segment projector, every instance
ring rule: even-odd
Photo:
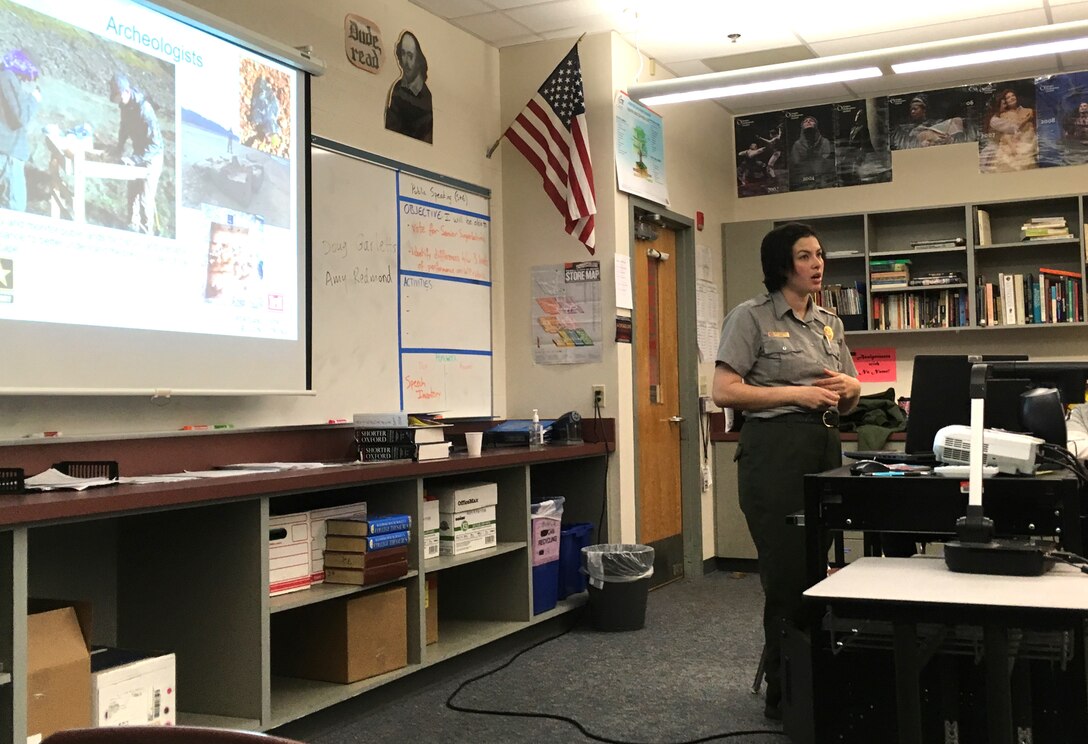
[[[983,436],[983,465],[997,466],[999,473],[1014,474],[1033,474],[1036,468],[1036,457],[1040,446],[1044,444],[1044,440],[1033,436],[1014,433],[996,429],[985,429]],[[939,429],[934,440],[934,452],[938,460],[949,464],[960,465],[970,465],[971,442],[971,427],[964,425],[951,425]]]

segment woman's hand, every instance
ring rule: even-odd
[[[819,381],[810,386],[799,386],[793,389],[797,392],[795,400],[796,404],[808,409],[821,410],[838,406],[840,399],[839,394],[823,385],[824,381]]]
[[[842,411],[852,409],[860,395],[861,387],[860,383],[856,378],[841,372],[825,369],[824,372],[826,377],[813,383],[813,386],[821,388],[834,393],[837,397],[833,405],[839,406]],[[842,405],[847,404],[844,410]]]

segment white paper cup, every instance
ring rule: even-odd
[[[478,431],[476,432],[466,432],[465,435],[468,453],[469,457],[477,457],[481,456],[483,433]]]

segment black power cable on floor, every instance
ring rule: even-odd
[[[573,726],[587,738],[607,744],[658,744],[660,743],[637,742],[606,737],[591,732],[575,719],[563,715],[535,712],[512,711],[495,709],[472,708],[454,703],[454,698],[469,685],[505,669],[525,653],[565,635],[578,625],[585,611],[584,606],[576,615],[574,620],[569,627],[557,634],[534,643],[518,652],[501,665],[462,682],[447,699],[446,707],[457,712],[484,715],[546,719],[564,722]],[[695,744],[742,736],[765,734],[787,736],[782,730],[744,730],[715,734],[695,739],[667,744]]]

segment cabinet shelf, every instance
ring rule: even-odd
[[[500,555],[522,549],[527,547],[528,542],[500,542],[493,548],[477,550],[454,556],[443,556],[426,560],[424,564],[424,573],[431,573],[484,560]]]
[[[993,250],[1010,249],[1032,249],[1036,250],[1042,247],[1061,245],[1080,244],[1080,238],[1075,236],[1070,238],[1054,239],[1031,241],[1022,241],[995,243],[974,246],[977,252],[985,252]]]
[[[302,679],[293,677],[273,676],[271,682],[272,715],[269,728],[274,728],[303,717],[313,712],[350,699],[360,694],[411,674],[420,669],[420,664],[410,664],[406,667],[349,684],[344,684]]]
[[[965,283],[957,283],[953,284],[916,286],[886,288],[878,286],[874,286],[870,289],[873,294],[886,293],[903,293],[916,292],[937,291],[957,289],[963,289],[969,286]]]
[[[260,722],[255,719],[240,718],[208,714],[190,713],[181,710],[177,711],[177,724],[185,726],[195,726],[236,730],[252,731],[260,728]]]
[[[418,576],[419,572],[415,570],[409,570],[406,575],[387,581],[364,586],[345,584],[333,584],[323,583],[314,585],[307,589],[276,596],[269,598],[269,613],[275,613],[325,601],[339,597],[351,595],[371,590],[406,580]]]
[[[566,514],[573,523],[599,519],[609,456],[605,442],[534,451],[490,451],[480,458],[323,469],[288,473],[240,473],[233,478],[138,486],[122,484],[97,491],[88,500],[50,493],[26,495],[0,503],[0,561],[8,565],[9,587],[3,599],[9,619],[26,610],[26,587],[47,587],[54,596],[86,598],[94,613],[94,643],[137,649],[162,649],[175,655],[178,684],[184,688],[179,724],[257,731],[275,728],[418,672],[431,664],[477,648],[582,606],[585,596],[560,601],[555,609],[534,617],[530,541],[530,503],[557,491],[568,495]],[[274,597],[267,596],[271,562],[268,518],[347,505],[365,500],[373,513],[407,513],[413,518],[406,575],[370,586],[324,584]],[[407,664],[402,668],[346,685],[278,675],[280,646],[291,642],[292,609],[302,613],[391,585],[405,595],[403,617]],[[331,430],[337,436],[315,443],[312,431],[301,429],[270,436],[267,430],[208,436],[208,447],[193,451],[187,440],[164,458],[163,447],[146,448],[139,439],[111,441],[111,447],[138,472],[155,472],[162,460],[177,469],[206,469],[209,462],[275,459],[274,452],[305,452],[305,460],[333,459],[350,446],[351,430]],[[482,480],[497,483],[496,547],[424,561],[421,528],[426,489],[436,483]],[[0,744],[26,742],[26,696],[0,695]],[[6,450],[32,469],[42,461],[73,459],[81,444],[57,442],[46,447],[31,443]],[[0,691],[24,689],[26,670],[4,663]],[[8,623],[14,648],[27,645],[26,623]],[[438,610],[438,644],[426,645],[430,611]],[[427,604],[434,590],[423,579],[430,572],[436,572],[438,606]],[[603,540],[608,536],[607,524],[597,525]]]
[[[923,254],[951,253],[966,252],[967,246],[961,246],[934,248],[910,248],[898,250],[892,250],[872,251],[868,254],[870,258],[890,257],[908,257]]]

